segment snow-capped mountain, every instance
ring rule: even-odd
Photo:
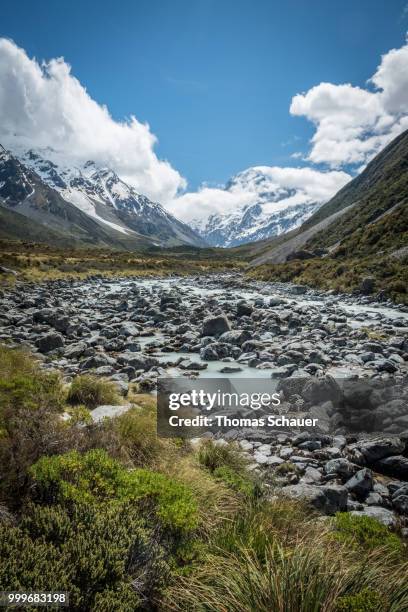
[[[225,185],[225,191],[235,194],[243,193],[247,194],[250,201],[224,213],[212,214],[207,219],[193,221],[191,224],[210,246],[230,247],[279,235],[287,232],[298,227],[322,205],[324,200],[318,201],[304,190],[298,187],[281,186],[271,174],[270,168],[255,167],[245,170],[234,177]]]
[[[125,182],[111,169],[99,166],[93,161],[88,161],[84,164],[68,165],[59,158],[58,153],[51,149],[39,150],[32,150],[16,153],[20,163],[34,172],[48,186],[59,193],[62,198],[93,219],[102,226],[126,237],[132,237],[135,233],[150,238],[153,244],[164,246],[171,246],[184,243],[203,246],[204,242],[190,227],[178,220],[159,204],[136,192],[134,188]]]

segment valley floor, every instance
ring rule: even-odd
[[[72,610],[220,610],[220,601],[226,611],[308,611],[408,610],[407,562],[408,496],[407,379],[408,369],[408,308],[360,297],[322,293],[304,286],[249,280],[239,273],[202,275],[148,278],[132,277],[70,279],[30,283],[17,276],[14,286],[4,287],[0,299],[0,467],[1,483],[0,579],[3,589],[34,588],[70,590]],[[155,391],[158,377],[182,376],[200,380],[206,378],[256,379],[279,385],[288,400],[297,402],[299,414],[319,414],[323,428],[317,432],[235,431],[193,443],[157,437]],[[365,381],[365,386],[347,390],[346,410],[329,394],[320,401],[316,393],[357,379]]]

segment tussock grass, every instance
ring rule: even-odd
[[[97,407],[99,405],[113,405],[120,404],[120,399],[116,387],[113,382],[89,375],[82,375],[75,378],[69,388],[67,395],[67,400],[70,405],[83,405],[90,409]]]
[[[227,466],[237,472],[243,471],[247,468],[249,461],[239,449],[237,445],[233,443],[225,444],[220,444],[211,440],[206,440],[200,444],[197,455],[199,463],[213,473],[218,468]]]
[[[208,612],[245,612],[253,610],[259,612],[313,612],[317,611],[336,612],[341,610],[373,612],[383,610],[397,612],[408,609],[408,584],[403,576],[408,571],[408,563],[398,562],[384,546],[363,553],[333,539],[330,522],[317,521],[315,516],[309,514],[306,508],[294,501],[277,498],[270,503],[262,502],[242,513],[235,521],[223,526],[212,540],[200,563],[190,575],[177,578],[168,589],[162,603],[164,610]]]

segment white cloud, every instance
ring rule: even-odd
[[[170,205],[171,211],[187,221],[197,220],[202,222],[212,214],[223,213],[234,211],[248,204],[253,204],[260,201],[264,203],[271,201],[271,211],[280,209],[303,202],[325,202],[350,180],[350,175],[342,171],[331,171],[323,172],[310,168],[297,168],[260,166],[248,169],[234,177],[226,189],[204,187],[197,192],[184,194],[173,201]]]
[[[158,159],[154,151],[156,139],[148,125],[141,123],[134,117],[122,122],[115,121],[110,115],[107,108],[93,100],[81,83],[72,75],[70,66],[61,58],[40,64],[34,59],[30,59],[25,52],[9,40],[2,38],[0,42],[0,142],[10,147],[17,144],[28,147],[51,147],[63,153],[71,161],[83,161],[90,159],[109,166],[141,192],[156,200],[164,202],[173,199],[178,190],[186,185],[185,181],[169,163]]]
[[[340,167],[346,164],[364,165],[389,142],[408,127],[408,42],[400,48],[391,50],[383,56],[375,73],[368,82],[367,89],[347,84],[336,85],[331,83],[321,83],[305,93],[294,96],[290,108],[291,115],[304,116],[315,124],[316,131],[311,141],[312,147],[307,159],[314,163],[325,163],[333,167]],[[371,83],[373,90],[368,88]]]

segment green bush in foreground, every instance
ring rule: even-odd
[[[336,539],[347,544],[349,546],[361,548],[370,551],[380,548],[384,548],[389,553],[399,555],[403,554],[404,548],[401,540],[396,534],[391,532],[388,528],[371,517],[365,516],[356,516],[349,513],[337,513],[333,521]]]
[[[136,502],[147,510],[154,509],[156,515],[164,526],[172,530],[188,532],[196,528],[198,524],[198,509],[193,495],[186,486],[159,473],[143,469],[127,470],[116,460],[100,449],[95,449],[83,454],[73,451],[64,455],[49,457],[42,457],[30,470],[40,499],[48,503],[69,501],[77,503],[91,504],[97,502]]]
[[[75,505],[69,511],[61,506],[45,507],[30,505],[26,509],[19,527],[0,527],[0,583],[5,590],[19,590],[29,588],[33,590],[64,590],[69,592],[71,610],[79,611],[100,610],[125,612],[138,609],[143,598],[151,597],[166,577],[168,572],[163,553],[141,521],[136,508],[129,506],[116,507]]]
[[[376,591],[370,588],[366,588],[354,595],[347,595],[339,598],[336,605],[336,612],[373,612],[377,611],[379,612],[387,609],[386,607],[387,603],[384,598]]]
[[[112,382],[88,375],[82,375],[76,377],[70,386],[67,397],[67,401],[72,405],[83,405],[90,409],[97,407],[99,405],[109,404],[113,405],[121,403],[115,386]]]

